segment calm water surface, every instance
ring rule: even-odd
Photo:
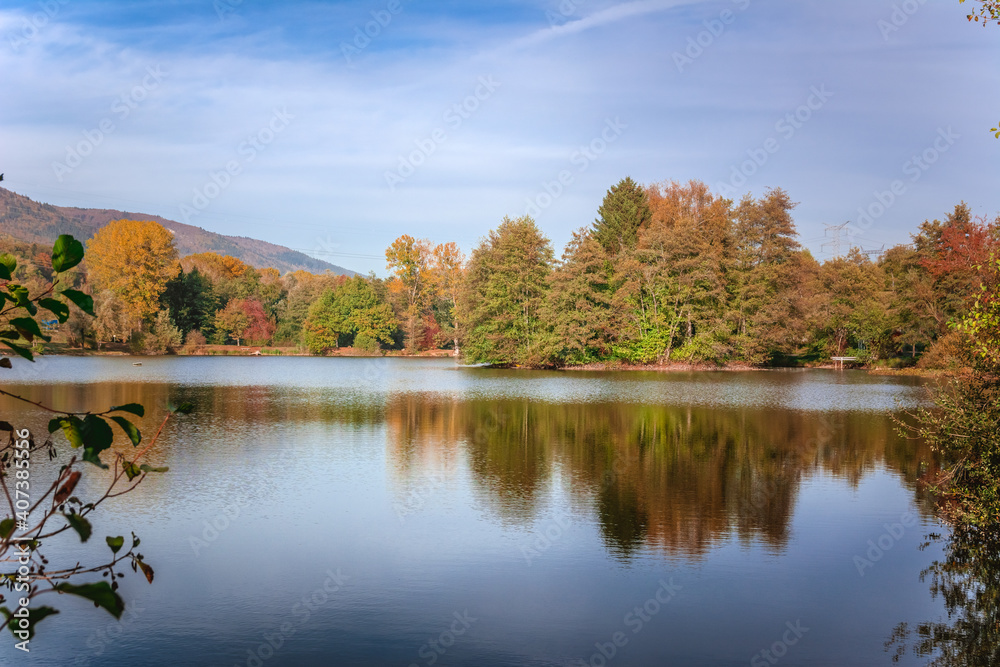
[[[49,358],[7,371],[5,388],[68,410],[100,409],[134,400],[147,406],[143,432],[151,435],[168,401],[193,401],[198,411],[172,422],[146,459],[172,469],[94,514],[93,558],[105,557],[104,535],[139,533],[142,552],[158,573],[152,586],[131,575],[123,580],[122,594],[131,609],[120,624],[103,612],[64,596],[55,602],[63,612],[42,622],[28,658],[3,641],[0,662],[32,665],[269,666],[354,665],[735,665],[768,664],[809,665],[890,665],[884,643],[896,625],[939,617],[943,610],[919,575],[940,553],[939,547],[918,549],[926,534],[940,529],[915,481],[931,453],[896,436],[888,412],[924,399],[916,381],[826,371],[698,374],[534,372],[458,368],[452,360],[271,358],[145,358]],[[4,418],[43,435],[47,417],[18,403],[3,401]],[[923,664],[909,653],[898,664]]]

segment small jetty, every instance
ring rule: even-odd
[[[858,357],[832,357],[833,361],[837,362],[838,368],[842,370],[844,367],[844,362],[853,362],[858,360]]]

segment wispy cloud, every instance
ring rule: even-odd
[[[38,6],[29,2],[0,11],[0,166],[11,189],[56,204],[126,208],[175,218],[192,198],[280,108],[295,118],[193,222],[223,233],[250,235],[304,249],[331,237],[345,252],[376,257],[401,232],[471,245],[506,214],[516,214],[614,117],[629,126],[538,218],[557,246],[592,218],[607,188],[627,174],[643,182],[696,178],[716,184],[775,132],[774,123],[803,103],[811,86],[826,85],[835,95],[813,119],[747,180],[746,189],[758,193],[768,186],[784,186],[798,202],[797,221],[805,239],[821,237],[824,223],[845,221],[942,127],[950,124],[963,138],[870,233],[885,242],[901,242],[925,218],[941,215],[963,198],[984,214],[1000,210],[993,172],[996,145],[987,132],[1000,108],[1000,70],[994,67],[996,34],[968,27],[960,6],[926,5],[886,41],[877,23],[892,8],[860,0],[751,2],[693,65],[680,74],[672,59],[735,2],[666,0],[607,4],[586,0],[554,27],[546,15],[558,2],[444,5],[408,2],[387,28],[350,64],[338,49],[381,3],[244,3],[222,22],[207,3],[159,4],[113,12],[115,5],[74,0],[17,50],[8,43]],[[430,159],[391,194],[383,177],[438,127],[449,131]],[[107,118],[116,124],[84,162],[60,181],[52,168]],[[444,116],[472,94],[481,76],[492,76],[503,85],[455,129]],[[111,107],[141,84],[149,66],[160,66],[168,75],[124,116]],[[378,261],[349,268],[385,270]]]

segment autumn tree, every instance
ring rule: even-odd
[[[802,289],[798,282],[796,254],[800,249],[791,212],[796,205],[784,190],[770,190],[758,201],[747,195],[736,208],[731,267],[727,279],[731,302],[730,317],[734,331],[737,353],[743,360],[755,364],[764,364],[768,359],[768,355],[778,351],[789,353],[794,346],[789,324],[802,320],[797,303],[797,293]]]
[[[250,317],[242,306],[241,301],[233,299],[215,314],[215,327],[218,342],[224,343],[227,337],[233,338],[238,346],[250,325]]]
[[[609,255],[616,255],[623,250],[632,248],[637,244],[639,230],[648,223],[652,215],[648,203],[645,191],[629,177],[627,177],[609,189],[598,211],[599,216],[593,223],[593,236]]]
[[[726,339],[724,274],[732,228],[731,213],[728,200],[712,195],[702,182],[693,181],[685,185],[673,182],[652,186],[646,190],[651,212],[650,222],[640,230],[638,243],[634,249],[615,258],[612,309],[615,315],[616,355],[631,362],[669,361],[677,355],[686,360],[722,361],[730,354]]]
[[[450,334],[453,341],[455,354],[459,355],[459,323],[457,317],[457,309],[464,276],[465,258],[455,241],[434,246],[430,268],[433,291],[443,306],[443,317],[439,318],[442,330]]]
[[[419,340],[422,336],[423,317],[432,295],[433,279],[431,268],[432,254],[430,242],[426,240],[418,240],[408,235],[401,235],[386,250],[387,269],[393,272],[394,278],[390,285],[390,291],[402,298],[401,319],[406,337],[406,347],[411,350],[417,349]]]
[[[498,228],[491,231],[474,250],[470,259],[459,309],[465,335],[464,353],[470,361],[497,364],[536,365],[543,362],[541,347],[547,330],[540,314],[549,288],[548,279],[554,260],[551,244],[541,233],[530,216],[514,219],[505,217]]]
[[[179,267],[172,234],[158,223],[151,221],[117,220],[109,223],[100,229],[88,243],[88,266],[90,278],[98,290],[109,290],[123,301],[130,317],[137,322],[149,321],[160,309],[159,299],[168,281],[178,275]]]
[[[267,344],[273,336],[276,328],[275,320],[266,312],[262,303],[256,298],[236,300],[238,305],[248,317],[248,324],[242,335],[247,340],[248,344],[257,346]]]
[[[127,342],[134,331],[138,330],[141,324],[118,296],[109,290],[105,290],[97,295],[95,302],[95,315],[94,326],[99,348],[102,342]]]

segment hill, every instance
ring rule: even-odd
[[[0,236],[7,236],[23,242],[51,244],[61,234],[70,234],[81,240],[90,239],[97,230],[112,220],[123,219],[152,220],[162,225],[174,234],[176,247],[181,257],[208,251],[235,257],[257,268],[273,267],[282,272],[301,270],[317,273],[328,271],[340,275],[355,275],[353,271],[309,256],[286,247],[247,237],[228,236],[207,231],[201,228],[153,215],[116,210],[63,207],[40,203],[6,189],[0,187]]]

